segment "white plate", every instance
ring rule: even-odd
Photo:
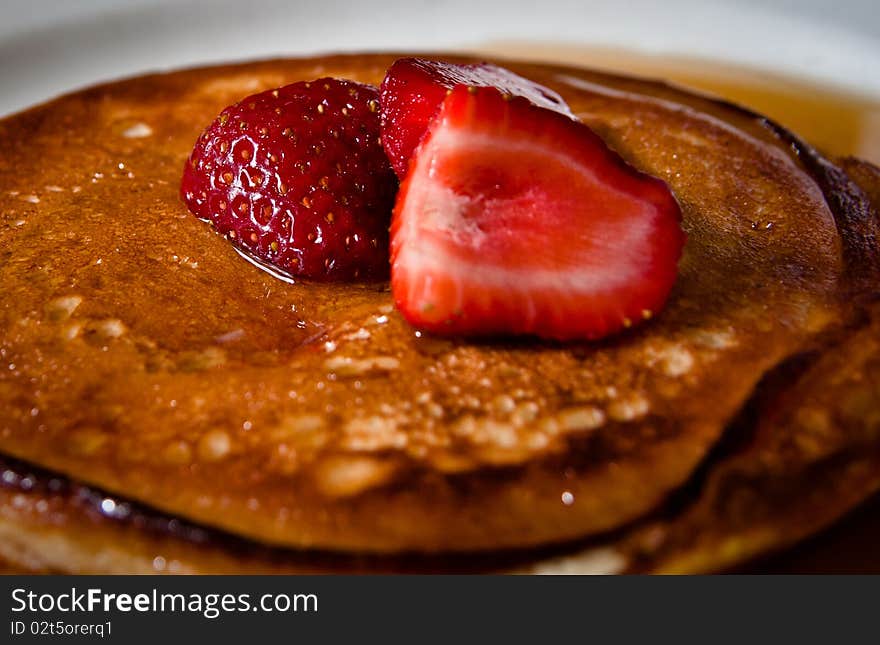
[[[738,0],[734,2],[673,0],[509,0],[479,3],[474,0],[221,0],[210,2],[155,0],[92,0],[86,3],[61,0],[0,1],[0,114],[9,113],[83,85],[158,69],[249,58],[334,51],[411,49],[478,49],[488,43],[515,41],[630,48],[644,52],[691,56],[733,62],[834,85],[880,97],[880,12],[877,0],[800,0]]]

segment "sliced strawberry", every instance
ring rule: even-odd
[[[528,334],[555,340],[596,339],[649,317],[663,306],[674,282],[684,241],[679,205],[664,182],[633,169],[587,127],[556,112],[537,107],[523,98],[508,99],[495,89],[458,87],[447,96],[416,156],[399,193],[391,228],[392,290],[398,308],[413,326],[436,333],[469,335]]]
[[[536,105],[573,117],[564,100],[554,91],[515,74],[509,70],[487,63],[463,65],[418,58],[404,58],[396,61],[387,72],[380,89],[382,134],[383,147],[398,177],[402,179],[406,174],[410,159],[449,90],[459,85],[475,87],[494,87],[505,94],[524,97]]]

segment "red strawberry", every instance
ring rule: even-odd
[[[664,182],[635,170],[610,149],[587,127],[556,112],[536,107],[525,99],[504,97],[497,89],[458,87],[448,95],[420,147],[399,193],[391,228],[392,290],[398,308],[413,326],[440,334],[529,334],[556,340],[599,338],[650,316],[662,307],[674,282],[685,237],[678,204]]]
[[[465,65],[415,58],[404,58],[396,61],[387,72],[381,88],[382,143],[397,175],[402,179],[406,174],[411,157],[448,92],[459,84],[474,87],[494,87],[506,94],[524,97],[536,105],[573,116],[563,99],[555,92],[503,68],[487,63]]]
[[[388,276],[387,231],[397,183],[379,142],[378,92],[374,87],[325,77],[253,95],[225,109],[197,141],[184,171],[180,195],[194,215],[211,223],[243,251],[273,265],[290,275],[322,280],[379,279]]]

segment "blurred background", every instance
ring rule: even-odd
[[[850,88],[856,86],[880,97],[880,11],[876,0],[742,0],[658,1],[632,0],[513,0],[478,2],[471,0],[179,0],[31,0],[27,2],[2,1],[0,29],[0,111],[4,113],[60,89],[147,70],[234,59],[342,50],[385,49],[508,49],[516,56],[517,45],[534,44],[568,47],[622,48],[645,54],[689,56],[753,66]]]
[[[470,0],[31,0],[26,2],[0,0],[0,116],[81,86],[148,71],[230,60],[336,51],[379,50],[466,50],[480,53],[575,63],[665,78],[736,99],[774,116],[830,152],[860,154],[880,163],[880,7],[877,0],[664,0],[510,0],[477,2]]]

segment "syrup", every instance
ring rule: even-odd
[[[653,55],[612,48],[548,45],[510,41],[489,42],[477,51],[487,55],[582,66],[632,75],[662,79],[736,102],[768,116],[794,132],[829,156],[853,155],[880,165],[880,99],[758,69],[733,64],[672,55]]]

